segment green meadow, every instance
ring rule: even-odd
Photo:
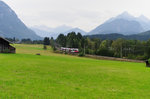
[[[50,47],[46,50],[43,50],[43,45],[25,45],[18,44],[14,45],[17,49],[17,54],[0,54],[0,99],[150,99],[150,68],[146,68],[144,63],[136,63],[115,61],[103,60],[98,60],[73,56],[66,55],[53,53]],[[40,56],[36,55],[38,53],[42,54]]]

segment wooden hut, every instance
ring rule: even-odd
[[[4,38],[0,37],[0,53],[16,53],[16,48],[15,48],[9,44],[11,44],[11,42]]]

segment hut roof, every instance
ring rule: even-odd
[[[0,37],[0,39],[2,39],[9,43],[13,44],[13,43],[6,39],[2,37]]]

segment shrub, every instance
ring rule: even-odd
[[[148,58],[144,55],[139,55],[135,57],[137,58],[135,59],[140,60],[146,60]]]
[[[136,56],[132,54],[128,54],[128,57],[126,58],[131,59],[135,59],[136,57]]]
[[[55,46],[52,46],[53,51],[56,51],[57,50]]]
[[[46,44],[45,46],[44,44],[43,49],[46,50],[47,48]]]
[[[150,59],[148,59],[149,64],[150,63]]]
[[[82,52],[77,55],[80,57],[82,57],[86,55]]]

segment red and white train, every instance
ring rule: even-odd
[[[71,53],[79,53],[79,49],[77,48],[69,48],[61,47],[61,51]]]

